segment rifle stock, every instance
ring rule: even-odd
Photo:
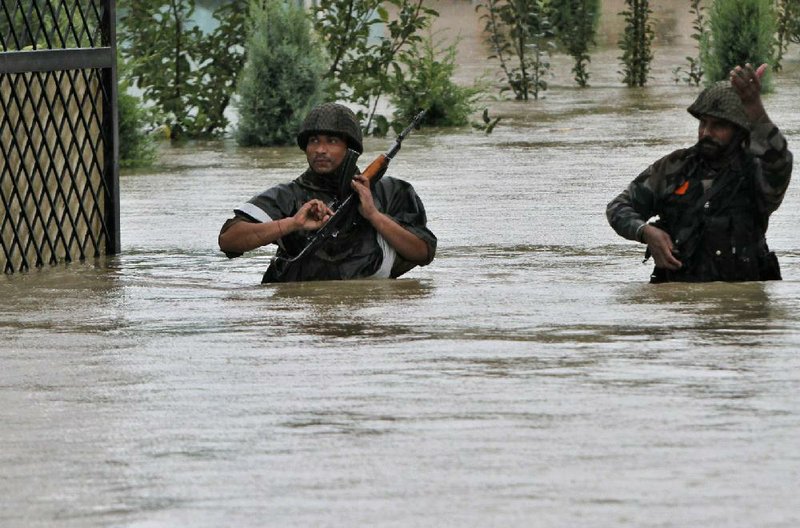
[[[284,276],[290,270],[291,266],[298,263],[321,247],[325,241],[338,235],[339,231],[343,228],[346,220],[359,203],[357,193],[351,191],[324,225],[311,236],[306,246],[295,256],[290,258],[275,257],[274,263],[280,265],[281,269],[279,273]],[[392,159],[400,150],[402,141],[413,129],[418,127],[426,111],[421,111],[414,119],[411,124],[400,133],[392,146],[387,152],[376,157],[361,173],[372,185],[382,177]],[[357,152],[349,150],[343,163],[352,164],[353,170],[358,156]],[[352,180],[352,170],[348,179]]]
[[[385,154],[381,154],[369,164],[361,174],[372,184],[379,180],[385,171],[389,164],[390,160]]]

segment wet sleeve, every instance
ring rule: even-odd
[[[640,235],[640,230],[650,218],[656,214],[656,203],[657,171],[655,165],[651,165],[630,183],[628,187],[607,205],[606,213],[607,219],[612,228],[621,236],[627,239],[642,242]]]
[[[788,147],[787,141],[776,125],[767,119],[754,124],[751,129],[750,144],[750,152],[760,160],[759,167],[756,177],[757,186],[760,192],[763,207],[768,214],[776,210],[781,204],[790,181],[793,162],[793,156]]]
[[[294,196],[288,185],[278,185],[267,190],[253,197],[246,202],[235,208],[234,211],[237,217],[253,222],[263,223],[288,217],[294,215],[296,211]]]
[[[234,209],[234,217],[227,219],[220,231],[220,235],[226,231],[235,224],[243,221],[255,223],[264,223],[292,216],[295,212],[295,201],[292,193],[288,186],[280,185],[269,189],[260,194],[253,197],[243,204]],[[243,253],[225,252],[228,258],[240,257]]]
[[[403,227],[425,242],[428,248],[427,260],[420,265],[427,265],[434,259],[437,243],[437,238],[427,227],[427,216],[422,202],[411,185],[405,181],[388,178],[381,179],[383,191],[381,199],[384,208],[383,212]],[[392,270],[392,276],[396,277],[416,266],[398,255],[397,260]]]

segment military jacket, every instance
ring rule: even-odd
[[[763,280],[776,277],[774,272],[764,269],[774,257],[767,249],[765,236],[770,215],[780,206],[789,183],[793,159],[784,137],[773,123],[766,120],[752,127],[748,149],[738,148],[728,156],[723,166],[713,169],[706,164],[695,147],[678,150],[657,161],[640,174],[625,190],[608,204],[606,214],[611,227],[624,238],[641,241],[641,230],[649,220],[671,235],[683,268],[676,272],[655,268],[652,281]],[[712,180],[710,186],[703,186],[703,180]]]
[[[273,259],[261,282],[329,280],[375,277],[396,278],[417,266],[399,255],[361,215],[354,211],[347,224],[335,238],[328,241],[314,254],[307,257],[287,276],[279,270],[279,261]],[[277,185],[253,197],[234,211],[236,220],[254,222],[270,222],[293,216],[310,199],[320,199],[334,209],[338,206],[337,192],[326,178],[307,170],[303,175],[289,183]],[[437,239],[427,227],[425,208],[410,183],[401,180],[384,176],[373,185],[373,197],[376,208],[425,242],[428,247],[428,258],[422,265],[430,264],[435,254]],[[276,257],[290,258],[298,254],[307,244],[309,233],[293,232],[279,239]],[[240,255],[228,252],[229,258]]]

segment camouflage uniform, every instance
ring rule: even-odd
[[[337,237],[327,241],[317,252],[304,259],[300,265],[293,267],[290,275],[284,274],[274,259],[261,282],[328,280],[366,278],[397,278],[417,265],[401,257],[361,215],[355,212]],[[303,205],[312,199],[319,199],[334,208],[351,189],[341,174],[341,165],[335,174],[320,175],[309,169],[292,182],[277,185],[255,196],[234,210],[235,217],[228,220],[222,228],[222,233],[236,222],[270,222],[294,216]],[[390,177],[383,177],[373,184],[372,192],[376,208],[425,242],[428,247],[428,257],[422,265],[428,264],[434,257],[437,240],[434,234],[426,227],[427,219],[423,204],[409,183]],[[362,134],[355,115],[346,107],[331,102],[315,107],[304,121],[297,137],[298,146],[304,151],[312,134],[329,134],[344,138],[349,148],[358,153],[362,153]],[[309,243],[306,235],[300,232],[293,232],[277,240],[277,257],[289,258],[297,254]],[[237,253],[225,253],[230,259],[241,255]]]
[[[793,159],[785,139],[777,127],[767,119],[752,124],[748,122],[740,99],[727,82],[721,82],[705,90],[687,110],[696,117],[708,115],[732,122],[750,134],[745,148],[732,144],[721,167],[713,168],[700,156],[697,146],[678,150],[657,161],[640,174],[624,191],[608,204],[606,213],[609,223],[618,234],[628,239],[642,242],[642,231],[648,220],[658,215],[655,225],[670,234],[683,267],[677,271],[655,268],[651,282],[677,281],[750,280],[780,279],[776,256],[768,250],[765,237],[769,216],[780,206],[789,183]]]

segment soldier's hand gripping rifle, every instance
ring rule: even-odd
[[[342,188],[345,192],[340,191],[341,195],[346,197],[336,209],[333,215],[312,235],[307,244],[296,256],[290,258],[276,257],[274,262],[281,267],[281,273],[285,274],[293,264],[297,264],[307,257],[313,254],[329,239],[337,237],[339,233],[348,223],[351,218],[351,214],[360,204],[358,194],[349,186],[355,173],[357,159],[359,154],[351,149],[349,149],[342,163]],[[361,174],[369,181],[371,186],[383,176],[390,162],[399,151],[403,140],[414,128],[418,128],[425,114],[424,110],[415,116],[411,124],[400,133],[391,148],[371,162]]]

